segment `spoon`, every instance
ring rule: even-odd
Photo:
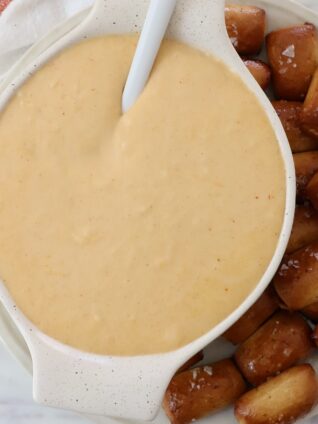
[[[165,34],[172,15],[176,5],[177,0],[151,0],[144,25],[141,33],[137,47],[128,76],[122,98],[122,109],[123,113],[127,112],[134,104],[143,90],[148,79],[161,44]]]

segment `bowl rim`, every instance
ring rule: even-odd
[[[286,247],[291,229],[293,217],[293,212],[295,208],[295,177],[294,166],[288,142],[283,130],[283,137],[281,133],[277,135],[282,158],[284,163],[286,179],[285,215],[276,248],[273,255],[274,261],[272,260],[260,281],[238,308],[234,311],[223,321],[214,328],[217,328],[231,317],[244,314],[237,311],[243,309],[247,310],[252,303],[251,298],[256,300],[265,289],[267,285],[261,282],[264,280],[270,280],[267,275],[274,274],[281,259],[278,251],[284,251]],[[54,29],[42,39],[28,50],[22,57],[8,72],[0,84],[0,99],[5,100],[0,103],[0,111],[9,99],[14,93],[12,89],[8,96],[3,97],[3,94],[10,85],[12,81],[18,80],[17,86],[21,85],[29,76],[20,77],[21,70],[27,69],[27,64],[32,62],[47,52],[54,43],[79,24],[89,13],[91,9],[90,7],[71,18]],[[257,84],[243,65],[244,71],[248,76],[247,78],[251,80],[252,88],[260,91]],[[262,104],[268,115],[268,109],[272,109],[269,114],[273,115],[274,110],[266,97],[266,105]],[[274,0],[255,0],[255,2],[260,3],[277,5]],[[291,0],[286,0],[298,9],[307,9]],[[3,282],[0,286],[0,291],[5,297],[10,296],[7,290],[2,291]],[[85,353],[59,342],[55,340],[54,341],[74,351]],[[11,318],[11,313],[15,314],[17,311],[11,309],[7,312]],[[251,3],[247,0],[237,0],[241,3]],[[279,5],[280,8],[286,9],[286,6]],[[206,334],[195,340],[204,338]],[[104,355],[98,355],[92,354],[95,356],[106,356]],[[176,350],[182,350],[185,346]],[[265,97],[263,91],[261,96]],[[276,119],[281,127],[280,121]],[[235,322],[236,318],[230,320]],[[27,324],[34,327],[32,323]],[[42,62],[47,62],[45,58]],[[150,355],[140,355],[143,356],[152,356]],[[317,24],[318,22],[318,13],[317,15]],[[248,302],[249,306],[245,306]]]

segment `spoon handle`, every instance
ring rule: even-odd
[[[124,113],[133,105],[143,90],[148,79],[162,41],[174,10],[177,0],[151,0],[144,25],[140,37],[129,73],[124,90],[122,100],[122,109]]]

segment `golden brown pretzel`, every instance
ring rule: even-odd
[[[234,402],[240,395],[246,391],[246,385],[241,375],[231,359],[227,359],[210,365],[183,372],[174,376],[166,392],[163,403],[163,407],[172,424],[186,424],[216,411]]]
[[[261,87],[261,88],[266,89],[268,86],[270,82],[271,78],[271,70],[268,64],[260,60],[255,60],[242,58],[244,63],[247,68],[251,73]]]
[[[304,103],[293,101],[279,100],[281,101],[273,101],[272,104],[276,111],[281,121],[285,131],[291,148],[293,153],[297,153],[307,151],[314,150],[318,148],[318,142],[312,137],[308,135],[303,131],[301,127],[300,116],[302,109]]]
[[[292,253],[301,248],[302,248],[318,239],[318,213],[308,204],[304,205],[300,205],[296,206],[295,215],[293,226],[286,252],[288,253]]]
[[[275,292],[272,288],[268,288],[249,310],[228,330],[223,335],[223,337],[234,344],[239,344],[245,341],[249,337],[278,309],[278,300]]]
[[[318,301],[318,241],[315,241],[307,246],[285,257],[273,281],[277,293],[290,310],[300,310]]]
[[[297,197],[300,199],[304,199],[306,196],[306,188],[309,182],[313,176],[318,170],[318,151],[307,151],[309,152],[298,153],[293,155],[296,173],[297,193]]]
[[[281,311],[277,313],[240,346],[238,348],[235,354],[235,359],[238,366],[243,375],[252,385],[256,386],[264,382],[269,378],[283,371],[293,365],[298,361],[307,357],[311,352],[313,348],[313,343],[311,337],[311,330],[303,317],[297,313],[290,313],[285,311]]]
[[[265,36],[266,14],[264,10],[254,6],[230,5],[225,6],[225,20],[228,33],[233,45],[238,52],[243,55],[253,55],[258,53],[261,49]]]
[[[281,29],[270,33],[266,38],[266,42],[268,58],[273,74],[273,80],[275,95],[280,99],[302,101],[306,95],[314,73],[318,64],[318,45],[317,32],[315,26],[311,24],[304,24]]]
[[[316,405],[318,398],[318,387],[317,378],[314,370],[308,363],[291,368],[278,376],[271,379],[257,388],[250,391],[243,395],[235,404],[235,415],[239,424],[291,424],[308,413]]]
[[[318,139],[318,68],[314,75],[309,88],[300,116],[302,127],[305,132],[310,135]]]

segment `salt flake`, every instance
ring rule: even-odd
[[[238,45],[238,41],[237,37],[230,37],[230,40],[234,47],[237,47]]]
[[[211,376],[213,375],[213,371],[212,367],[208,366],[204,366],[203,371],[210,376]]]
[[[287,57],[290,58],[295,58],[295,45],[291,44],[293,45],[289,45],[282,53],[282,55]]]

